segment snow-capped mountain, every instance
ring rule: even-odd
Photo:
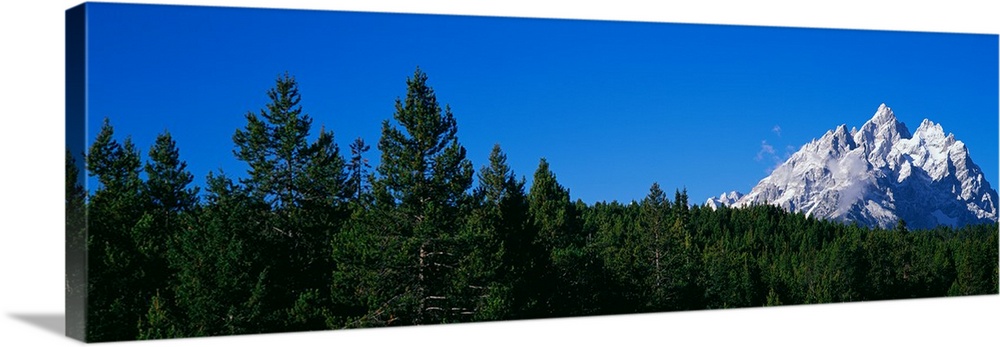
[[[858,223],[869,226],[893,227],[901,217],[911,228],[928,228],[940,225],[958,226],[967,224],[998,221],[997,193],[986,180],[981,170],[970,158],[968,148],[952,134],[945,134],[941,126],[925,119],[912,134],[902,122],[898,121],[890,108],[882,104],[872,118],[858,129],[847,130],[846,125],[842,125],[805,145],[754,187],[751,192],[736,201],[727,201],[728,195],[710,199],[707,205],[723,204],[739,207],[755,204],[769,203],[794,211],[822,218]]]
[[[732,191],[728,193],[724,193],[717,197],[712,197],[708,199],[704,204],[714,210],[723,205],[727,206],[731,206],[736,203],[739,199],[743,197],[743,194],[736,191]]]

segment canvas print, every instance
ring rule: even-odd
[[[998,295],[998,35],[766,27],[210,7],[86,3],[66,11],[66,267],[67,336],[90,342],[232,335],[957,296]]]

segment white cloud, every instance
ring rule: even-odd
[[[756,156],[756,161],[760,161],[766,158],[765,157],[774,159],[776,160],[777,158],[774,147],[772,145],[768,144],[766,140],[761,140],[761,148],[758,152]]]
[[[778,135],[780,138],[781,134],[781,130],[782,130],[780,126],[779,125],[775,125],[772,129],[772,131]]]
[[[761,142],[760,148],[755,157],[756,161],[761,162],[765,161],[771,163],[765,170],[766,174],[770,174],[777,168],[790,158],[795,148],[792,145],[785,146],[783,155],[779,156],[774,146],[763,139]]]

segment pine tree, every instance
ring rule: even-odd
[[[569,191],[558,183],[555,176],[549,168],[548,162],[543,158],[535,172],[532,186],[529,193],[529,216],[532,227],[538,231],[537,243],[548,255],[543,263],[544,269],[539,283],[534,286],[539,289],[541,315],[550,317],[578,315],[593,313],[597,306],[594,295],[598,293],[593,287],[592,277],[597,271],[596,264],[587,246],[588,237],[583,234],[576,205],[569,201]]]
[[[690,206],[688,202],[686,188],[683,191],[675,190],[675,196],[673,210],[675,219],[679,219],[681,226],[685,228],[688,224],[689,220],[689,210]]]
[[[343,213],[341,207],[351,194],[346,169],[346,164],[334,139],[333,132],[321,128],[316,141],[307,147],[305,169],[303,174],[304,182],[296,184],[296,190],[300,190],[303,197],[302,207],[306,209],[311,213],[327,213],[334,212]],[[327,216],[333,218],[342,218],[342,214],[334,216]]]
[[[155,143],[149,152],[149,162],[144,166],[147,177],[145,192],[153,208],[163,213],[176,213],[188,211],[197,204],[197,188],[188,188],[193,180],[193,175],[186,171],[187,164],[179,159],[179,151],[174,140],[169,132],[165,132],[157,136]]]
[[[575,217],[573,206],[570,202],[568,190],[558,183],[555,176],[550,169],[547,160],[542,157],[533,177],[533,183],[529,193],[529,203],[532,220],[539,233],[540,241],[549,249],[561,248],[580,243],[580,238],[572,232],[576,226],[574,222]]]
[[[503,152],[499,144],[494,144],[489,157],[489,164],[482,167],[478,174],[479,182],[479,186],[474,194],[481,202],[499,207],[501,203],[524,193],[524,180],[518,181],[507,163],[507,157]]]
[[[156,319],[163,321],[172,319],[166,315],[175,310],[166,306],[171,302],[161,298],[161,293],[168,298],[174,296],[170,281],[173,275],[169,265],[168,254],[176,235],[188,227],[189,218],[185,214],[192,212],[197,205],[197,188],[189,188],[194,176],[186,171],[186,163],[180,160],[176,143],[168,131],[159,135],[150,150],[144,170],[148,178],[142,192],[145,205],[143,215],[133,232],[132,236],[135,241],[140,258],[139,266],[144,273],[140,288],[136,288],[138,295],[144,298],[151,298],[150,311],[143,319]],[[140,323],[140,337],[157,338],[173,336],[177,333],[174,327],[144,321]]]
[[[459,299],[447,294],[457,256],[454,252],[459,216],[468,199],[467,191],[471,185],[473,172],[471,163],[466,157],[466,149],[458,143],[456,122],[449,107],[441,108],[433,90],[427,83],[427,77],[418,67],[412,78],[407,78],[407,94],[404,100],[397,99],[393,118],[402,129],[392,126],[388,120],[383,122],[382,133],[378,146],[383,155],[377,170],[379,177],[373,184],[376,194],[376,206],[384,217],[384,229],[379,233],[394,241],[395,249],[402,255],[395,269],[398,287],[388,290],[396,295],[386,299],[401,296],[403,310],[408,312],[398,312],[403,324],[426,324],[454,320],[452,312],[466,312],[462,307],[454,306]]]
[[[286,73],[276,80],[276,86],[267,92],[270,102],[258,115],[252,112],[246,113],[247,125],[245,129],[238,129],[232,138],[238,149],[233,151],[236,157],[249,165],[249,179],[243,181],[254,193],[265,197],[270,204],[278,210],[286,210],[300,202],[302,198],[301,191],[295,188],[301,187],[309,157],[307,141],[312,120],[310,116],[303,114],[299,103],[301,99],[295,79]]]
[[[643,263],[652,263],[651,279],[647,283],[651,288],[648,306],[654,310],[677,309],[678,293],[678,284],[682,282],[680,272],[684,254],[680,247],[676,233],[671,231],[673,224],[669,220],[670,204],[658,183],[654,183],[650,188],[650,192],[642,202],[641,223],[647,242],[645,252],[647,256]]]
[[[311,116],[304,114],[300,105],[301,98],[296,80],[286,73],[275,80],[275,86],[267,92],[270,101],[259,115],[252,112],[246,114],[247,124],[245,128],[236,130],[233,139],[238,149],[233,151],[237,158],[249,165],[249,179],[241,180],[254,194],[264,198],[279,214],[285,220],[293,209],[309,203],[325,205],[334,205],[345,196],[346,180],[344,161],[334,140],[333,133],[322,129],[313,144],[308,142],[312,120]],[[280,230],[286,234],[296,234],[291,230]]]
[[[647,197],[642,202],[642,213],[641,218],[647,237],[652,237],[648,251],[651,255],[653,267],[653,286],[654,290],[659,290],[663,287],[665,280],[663,270],[666,266],[665,253],[672,251],[665,248],[667,237],[667,215],[669,204],[664,193],[658,183],[654,182]]]
[[[270,102],[257,114],[250,112],[246,113],[247,125],[242,129],[238,129],[233,136],[236,157],[247,164],[249,177],[240,181],[255,199],[266,202],[270,209],[253,222],[262,224],[263,241],[269,244],[272,255],[265,260],[274,277],[271,300],[276,300],[276,316],[289,315],[297,301],[304,300],[314,290],[327,292],[330,284],[330,248],[333,234],[340,229],[346,216],[347,179],[344,161],[340,154],[332,133],[322,128],[314,142],[309,142],[312,118],[303,112],[300,104],[301,98],[296,80],[287,73],[277,78],[274,87],[267,91]],[[294,326],[273,327],[276,331],[325,328],[325,320],[319,312],[314,312],[307,320],[300,317],[293,320],[306,323]],[[275,318],[276,321],[290,321],[283,318]],[[329,297],[325,294],[318,297]]]
[[[141,195],[143,183],[140,177],[141,167],[139,154],[129,137],[121,143],[114,139],[114,129],[106,118],[95,140],[90,147],[87,156],[88,174],[97,177],[98,185],[90,199],[87,207],[88,237],[88,262],[87,341],[102,341],[131,340],[137,336],[136,323],[146,310],[148,297],[143,297],[140,291],[145,274],[134,235],[137,228],[143,228],[146,224],[141,222],[145,206]]]
[[[180,215],[192,211],[198,203],[197,196],[198,189],[189,187],[193,179],[193,175],[186,171],[186,163],[180,160],[176,143],[168,131],[158,136],[148,155],[149,160],[145,165],[147,180],[143,190],[146,205],[144,217],[150,220],[150,228],[135,236],[140,242],[140,250],[150,259],[150,272],[166,274],[166,265],[161,258],[165,253],[169,238],[183,227]],[[164,278],[148,280],[155,283],[163,283]]]
[[[421,219],[424,211],[431,208],[434,204],[454,207],[464,198],[471,184],[473,172],[471,163],[466,157],[466,151],[457,141],[457,124],[448,105],[442,110],[438,104],[434,91],[427,83],[427,76],[418,67],[413,77],[407,79],[407,95],[405,100],[396,99],[396,111],[393,117],[403,130],[395,128],[386,120],[383,124],[379,148],[382,153],[382,159],[378,169],[380,187],[388,192],[392,198],[391,203],[397,204],[414,219]]]
[[[702,269],[703,264],[701,254],[703,250],[704,244],[698,244],[692,231],[693,227],[691,220],[692,211],[688,202],[686,188],[679,192],[675,193],[674,205],[671,212],[673,223],[669,230],[667,241],[675,251],[670,252],[671,266],[667,271],[671,271],[673,279],[671,284],[677,295],[669,295],[672,299],[668,301],[668,309],[690,309],[700,307],[704,289],[697,286],[697,278]]]
[[[469,215],[467,224],[463,231],[460,244],[467,246],[458,271],[457,290],[460,296],[472,301],[465,306],[474,307],[475,320],[494,320],[516,318],[521,316],[531,304],[530,288],[526,288],[527,277],[532,276],[534,264],[532,252],[536,252],[533,242],[535,237],[528,225],[526,196],[524,190],[524,180],[517,180],[508,165],[500,146],[495,144],[489,156],[490,163],[482,168],[478,174],[479,186],[474,192],[475,207]]]
[[[371,167],[369,163],[368,159],[364,158],[364,154],[371,148],[360,136],[350,145],[351,154],[351,158],[348,164],[349,180],[347,184],[348,190],[356,204],[361,204],[366,203],[366,198],[368,195],[370,188],[365,181],[368,175],[368,171]]]

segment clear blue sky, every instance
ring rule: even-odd
[[[501,144],[515,173],[530,178],[542,156],[548,160],[560,183],[585,202],[640,200],[654,181],[668,190],[687,188],[692,204],[731,189],[746,192],[792,151],[838,125],[861,126],[884,101],[913,132],[923,118],[932,119],[965,143],[995,189],[998,183],[998,36],[589,21],[134,5],[91,4],[88,15],[88,143],[94,139],[102,118],[109,116],[118,136],[130,135],[145,155],[158,132],[170,130],[200,187],[207,173],[222,168],[230,175],[243,176],[247,167],[233,157],[232,133],[245,124],[245,112],[262,109],[276,77],[287,71],[299,80],[303,110],[314,118],[314,127],[330,128],[345,155],[353,138],[362,137],[373,146],[369,156],[377,166],[380,123],[392,116],[395,98],[405,96],[405,81],[419,64],[442,103],[450,104],[459,124],[458,136],[478,172],[495,142]],[[774,154],[761,152],[765,145],[774,149]]]

